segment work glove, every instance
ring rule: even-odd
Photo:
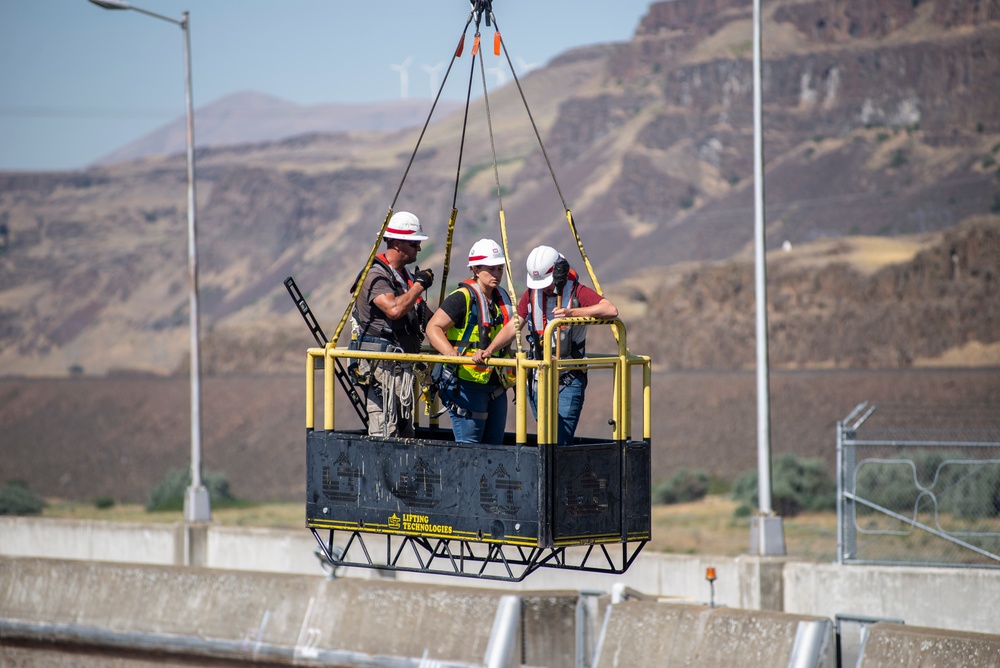
[[[434,275],[431,269],[420,270],[418,266],[414,273],[414,282],[421,284],[426,292],[433,285],[434,279]]]

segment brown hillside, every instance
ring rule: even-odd
[[[772,366],[786,368],[891,368],[913,366],[977,343],[992,353],[970,359],[970,364],[1000,364],[1000,216],[978,218],[941,234],[887,240],[876,238],[848,238],[792,247],[788,252],[774,251],[768,259],[768,295],[769,355]],[[646,272],[629,297],[640,305],[631,319],[659,324],[655,327],[632,328],[632,348],[644,351],[669,369],[754,368],[755,308],[754,266],[749,260],[715,264],[673,267],[670,272]]]
[[[419,262],[441,273],[446,225],[454,201],[458,210],[453,264],[481,236],[498,236],[498,200],[490,146],[495,145],[513,266],[519,268],[532,245],[545,242],[567,251],[574,246],[564,221],[566,200],[604,289],[627,293],[638,277],[683,275],[682,262],[736,262],[731,267],[700,268],[698,287],[713,308],[683,310],[683,350],[649,342],[672,368],[748,364],[744,348],[728,342],[747,333],[749,291],[736,299],[703,282],[720,271],[733,273],[721,283],[747,286],[744,256],[752,241],[752,85],[749,7],[734,0],[680,0],[653,4],[630,42],[572,50],[524,77],[523,88],[560,185],[557,191],[515,86],[490,92],[494,145],[488,139],[484,104],[474,103],[460,176],[457,172],[461,114],[431,124],[395,203],[394,197],[417,140],[415,131],[321,134],[197,150],[199,275],[206,369],[222,373],[280,369],[310,342],[280,283],[293,274],[327,327],[334,328],[346,306],[346,291],[390,206],[417,211],[431,236]],[[764,92],[767,248],[823,240],[939,233],[1000,209],[1000,23],[996,1],[770,0],[764,3]],[[0,374],[103,374],[124,369],[165,375],[186,368],[188,299],[184,156],[148,158],[74,173],[0,174]],[[932,299],[909,290],[894,304],[875,285],[905,278],[860,279],[837,268],[787,277],[776,259],[774,354],[781,364],[795,367],[904,365],[995,342],[995,322],[958,292]],[[645,325],[658,332],[677,326],[666,319],[682,301],[670,292],[643,289]],[[810,321],[799,318],[798,302],[810,303]],[[990,294],[982,281],[972,292]]]
[[[186,378],[132,378],[0,379],[0,431],[4,456],[0,460],[0,485],[20,479],[39,495],[87,502],[101,496],[141,503],[169,469],[190,466],[189,386]],[[824,460],[832,473],[835,459],[835,427],[860,401],[872,401],[887,424],[902,434],[917,415],[931,410],[949,416],[974,416],[976,421],[963,423],[964,429],[990,427],[994,436],[1000,428],[995,408],[1000,404],[1000,367],[984,369],[784,371],[771,374],[772,449],[775,455],[788,452]],[[242,499],[302,501],[305,493],[304,378],[288,372],[279,376],[210,376],[203,384],[203,467],[227,475],[234,495]],[[697,372],[654,373],[653,382],[653,478],[663,481],[679,468],[700,469],[730,480],[757,466],[755,373],[749,372]],[[608,389],[599,377],[592,381],[580,434],[599,435],[608,429],[598,398]],[[357,420],[346,413],[338,413],[337,426],[347,429]],[[350,412],[345,400],[338,405]]]

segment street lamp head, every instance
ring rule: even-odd
[[[122,0],[88,0],[93,4],[105,9],[114,10],[123,10],[132,9],[132,6]]]

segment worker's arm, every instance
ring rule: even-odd
[[[575,317],[614,318],[618,316],[618,310],[613,303],[606,298],[602,298],[600,302],[591,306],[567,308],[554,308],[553,313],[555,318]]]
[[[474,353],[473,358],[480,365],[497,351],[503,349],[511,343],[517,335],[516,323],[519,322],[522,326],[526,323],[525,319],[520,318],[509,320],[497,334],[486,349],[478,350]]]
[[[426,337],[431,344],[440,354],[448,356],[458,356],[458,352],[454,345],[448,340],[446,332],[454,323],[450,316],[442,309],[438,309],[431,318],[426,327]]]
[[[389,320],[397,320],[407,315],[414,307],[418,299],[423,293],[425,289],[420,283],[414,283],[406,292],[396,297],[392,292],[388,292],[381,294],[374,298],[373,302],[385,315]]]

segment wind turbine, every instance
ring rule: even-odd
[[[518,56],[515,59],[520,70],[522,75],[526,74],[531,71],[538,67],[538,65],[534,63],[528,64],[522,57]]]
[[[486,71],[494,75],[496,88],[502,87],[506,83],[507,75],[502,65],[496,65],[498,66],[486,68]]]
[[[442,61],[433,66],[426,64],[422,64],[423,70],[428,74],[432,99],[437,93],[439,85],[439,73],[446,63]]]
[[[400,76],[400,99],[408,99],[408,89],[409,79],[408,72],[409,68],[412,63],[412,56],[407,56],[401,64],[390,64],[389,68],[394,71],[398,72]]]

